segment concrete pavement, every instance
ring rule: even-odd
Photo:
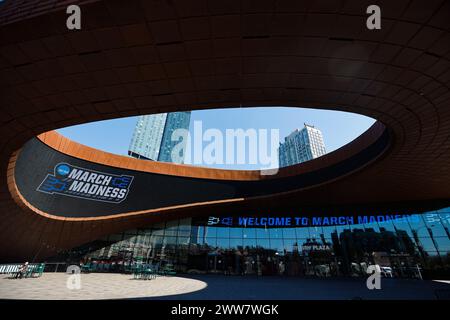
[[[325,279],[309,278],[274,277],[251,277],[207,275],[182,275],[175,277],[159,277],[153,280],[135,280],[131,275],[98,273],[81,275],[81,290],[71,290],[67,288],[67,280],[69,275],[62,273],[45,273],[39,278],[17,279],[8,279],[4,274],[0,278],[0,299],[36,299],[63,300],[72,299],[76,300],[109,299],[141,299],[202,300],[217,299],[230,300],[294,300],[301,299],[312,300],[335,299],[339,300],[364,299],[450,299],[450,282],[445,282],[382,278],[381,283],[381,290],[367,290],[365,278],[329,278]]]

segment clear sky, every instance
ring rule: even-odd
[[[322,131],[327,152],[331,152],[356,138],[373,124],[375,120],[361,115],[343,112],[302,108],[272,107],[262,107],[260,108],[248,108],[201,110],[192,112],[190,129],[192,137],[194,121],[202,121],[203,132],[210,128],[218,129],[225,135],[226,129],[279,129],[281,141],[296,128],[302,128],[305,123],[313,125]],[[136,122],[138,117],[123,118],[90,123],[59,129],[60,133],[73,140],[83,144],[109,152],[126,156]],[[242,165],[234,164],[211,165],[211,167],[230,169],[257,169],[262,166],[247,164]],[[209,143],[205,142],[204,146]]]

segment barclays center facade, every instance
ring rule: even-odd
[[[135,265],[150,265],[158,269],[168,265],[180,273],[269,276],[324,277],[346,276],[357,277],[366,276],[367,267],[372,264],[380,265],[383,275],[390,277],[425,279],[436,277],[444,278],[449,276],[450,264],[450,206],[436,210],[407,215],[391,214],[340,216],[307,217],[231,216],[179,219],[110,235],[81,247],[65,252],[64,256],[73,263],[80,262],[91,265],[95,272],[126,272]]]
[[[378,263],[387,277],[440,278],[449,276],[450,139],[449,1],[377,1],[383,12],[383,27],[379,30],[366,29],[367,5],[357,0],[305,5],[296,0],[277,1],[276,5],[263,5],[258,1],[139,1],[92,0],[21,2],[6,0],[0,3],[0,262],[36,261],[62,263],[90,261],[98,272],[124,271],[132,264],[172,265],[178,272],[302,276],[355,276],[363,274],[367,264]],[[357,113],[378,120],[367,131],[343,147],[314,160],[283,168],[275,172],[216,169],[147,161],[111,154],[73,142],[53,130],[94,121],[137,115],[222,108],[265,106],[308,107]],[[66,9],[68,2],[78,4],[83,12],[83,30],[66,30]]]

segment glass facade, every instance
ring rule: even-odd
[[[188,130],[190,123],[190,112],[176,112],[172,113],[167,113],[139,116],[128,151],[128,155],[137,158],[157,161],[182,163],[185,154],[178,155],[176,159],[172,159],[172,149],[180,142],[176,141],[172,141],[172,133],[177,129],[183,129]],[[186,138],[182,141],[186,144]]]
[[[180,129],[185,129],[187,133],[189,129],[190,123],[190,118],[191,112],[174,112],[167,115],[166,125],[164,129],[164,133],[162,138],[158,161],[178,163],[183,163],[184,155],[184,151],[186,148],[187,139],[183,136],[181,151],[174,159],[172,156],[172,152],[175,146],[181,142],[179,141],[172,141],[172,136],[175,130]]]
[[[284,167],[300,163],[311,160],[326,154],[325,143],[324,145],[323,136],[320,130],[309,125],[305,124],[304,128],[300,130],[296,130],[286,137],[284,143],[281,143],[279,147],[279,166]]]
[[[303,219],[294,227],[285,223],[282,227],[276,218],[246,220],[245,226],[236,226],[235,221],[243,221],[247,218],[231,217],[190,218],[172,221],[108,236],[87,246],[81,251],[74,251],[82,261],[107,265],[109,271],[122,271],[132,264],[173,265],[179,273],[212,273],[238,275],[263,275],[306,276],[328,277],[333,276],[365,276],[368,264],[379,264],[386,276],[415,278],[440,277],[448,277],[450,268],[450,207],[439,210],[427,212],[398,219],[361,219],[357,217],[345,221],[354,223],[340,223],[336,225],[328,225],[327,219],[311,225],[312,218],[305,226],[301,226]],[[289,221],[294,221],[295,217],[291,217]]]
[[[162,114],[145,115],[138,118],[130,145],[128,153],[131,156],[144,159],[157,160],[159,155],[160,147],[167,117],[167,112]]]

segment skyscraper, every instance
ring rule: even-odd
[[[172,133],[177,129],[184,129],[189,130],[190,118],[190,112],[176,112],[172,113],[166,113],[140,116],[137,122],[130,145],[128,152],[129,155],[135,158],[158,161],[182,163],[184,155],[178,159],[172,159],[171,153],[174,146],[180,142],[178,141],[172,141]],[[183,143],[187,143],[185,139]]]
[[[307,161],[321,156],[327,153],[326,151],[321,131],[313,126],[305,124],[301,130],[297,129],[292,132],[289,136],[285,137],[284,143],[280,143],[279,152],[279,167],[283,167],[292,165]]]
[[[172,159],[172,151],[175,145],[181,142],[179,141],[172,141],[172,136],[173,132],[177,129],[184,129],[189,130],[190,118],[190,112],[175,112],[167,114],[166,124],[165,126],[158,158],[158,161],[169,162],[182,163],[184,158],[184,154],[182,154],[180,159]],[[183,142],[186,144],[186,138]]]

